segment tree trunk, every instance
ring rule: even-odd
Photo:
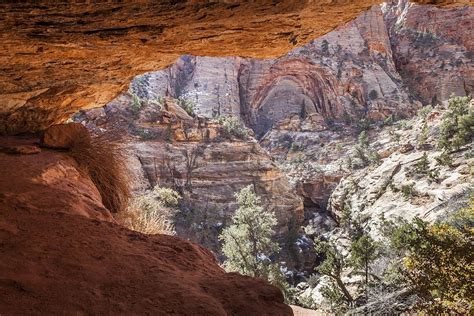
[[[349,303],[351,303],[353,302],[353,298],[352,297],[347,289],[339,276],[335,278],[337,284],[343,293],[346,299]]]

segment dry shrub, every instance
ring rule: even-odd
[[[174,231],[173,218],[177,211],[174,207],[176,207],[179,201],[180,197],[178,193],[170,189],[155,187],[153,190],[135,198],[132,202],[127,210],[116,215],[117,221],[129,229],[148,234],[161,234],[174,235]]]
[[[168,221],[164,215],[157,212],[142,211],[142,209],[132,206],[128,210],[120,213],[115,217],[118,223],[132,230],[147,234],[159,234],[174,235],[174,225]]]
[[[81,170],[88,174],[100,193],[104,206],[112,212],[116,214],[127,210],[131,195],[129,180],[129,173],[126,164],[126,157],[122,152],[118,142],[105,135],[96,136],[91,137],[91,141],[85,140],[79,140],[75,142],[68,152],[78,163]]]

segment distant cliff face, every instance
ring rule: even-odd
[[[425,104],[446,100],[451,94],[466,95],[472,91],[474,77],[472,61],[472,39],[468,36],[474,19],[474,11],[471,7],[443,10],[428,6],[420,6],[400,1],[395,4],[376,6],[353,21],[277,59],[220,58],[183,56],[173,65],[162,71],[146,74],[136,79],[133,85],[135,89],[147,90],[150,98],[167,95],[192,101],[196,104],[198,114],[206,117],[225,116],[240,116],[260,137],[273,128],[284,129],[290,119],[296,119],[314,131],[324,129],[333,122],[353,123],[363,118],[382,120],[388,116],[407,117],[415,113],[421,102]],[[445,20],[449,21],[444,29]]]
[[[402,118],[413,116],[422,105],[444,101],[452,94],[467,95],[473,91],[474,69],[472,61],[474,44],[469,32],[473,27],[474,9],[470,7],[447,9],[417,5],[402,0],[387,4],[374,6],[354,20],[315,40],[277,59],[258,59],[235,57],[220,58],[210,57],[182,56],[171,66],[161,71],[148,73],[138,77],[132,82],[131,91],[146,99],[159,99],[165,96],[186,100],[194,104],[197,115],[204,117],[230,116],[239,118],[254,131],[260,145],[274,157],[291,162],[302,154],[324,170],[317,172],[309,171],[292,163],[286,171],[294,181],[294,188],[304,199],[306,207],[325,209],[327,200],[343,174],[340,167],[333,163],[346,154],[354,145],[353,130],[369,121],[384,121],[387,117]],[[205,185],[211,191],[213,186]]]
[[[288,231],[293,220],[297,223],[301,221],[303,214],[303,205],[299,196],[292,191],[287,179],[267,152],[251,137],[241,138],[226,134],[221,124],[208,119],[190,116],[171,98],[162,98],[159,102],[142,100],[139,108],[134,104],[130,95],[124,94],[103,108],[81,113],[74,118],[92,129],[101,129],[118,136],[128,149],[130,160],[129,167],[134,171],[135,179],[134,189],[140,193],[157,185],[174,188],[181,193],[185,206],[177,224],[178,233],[183,237],[191,238],[212,249],[216,250],[218,234],[225,223],[229,221],[237,206],[234,194],[247,185],[253,185],[255,191],[261,198],[266,209],[275,213],[279,224],[277,228],[278,235],[282,236]],[[202,239],[209,231],[214,236],[209,239]]]
[[[472,29],[474,29],[474,9],[469,7],[447,10],[442,10],[428,6],[421,6],[410,4],[407,0],[402,0],[398,5],[382,6],[393,49],[394,61],[406,87],[412,96],[426,104],[435,104],[448,99],[451,94],[460,95],[470,95],[474,89],[474,40],[472,36]]]

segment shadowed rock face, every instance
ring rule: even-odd
[[[372,0],[342,1],[284,1],[278,2],[264,0],[242,4],[235,2],[161,1],[157,3],[116,3],[72,4],[47,1],[20,3],[7,3],[0,6],[3,15],[0,20],[1,40],[0,68],[3,74],[0,84],[0,133],[13,133],[41,130],[52,124],[63,121],[78,109],[104,105],[124,89],[133,76],[147,71],[160,69],[170,64],[181,54],[209,55],[238,55],[252,57],[273,57],[284,54],[291,49],[323,34],[352,19],[378,1]],[[438,5],[451,4],[467,4],[468,0],[436,1]]]

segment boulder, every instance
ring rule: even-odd
[[[79,123],[70,123],[66,124],[62,124],[54,125],[48,128],[44,133],[41,139],[41,145],[45,147],[59,149],[70,149],[75,143],[79,141],[84,142],[90,142],[90,136],[89,132],[86,127]]]
[[[412,144],[408,143],[407,143],[403,145],[402,145],[399,150],[400,153],[407,153],[414,150],[414,146]]]

